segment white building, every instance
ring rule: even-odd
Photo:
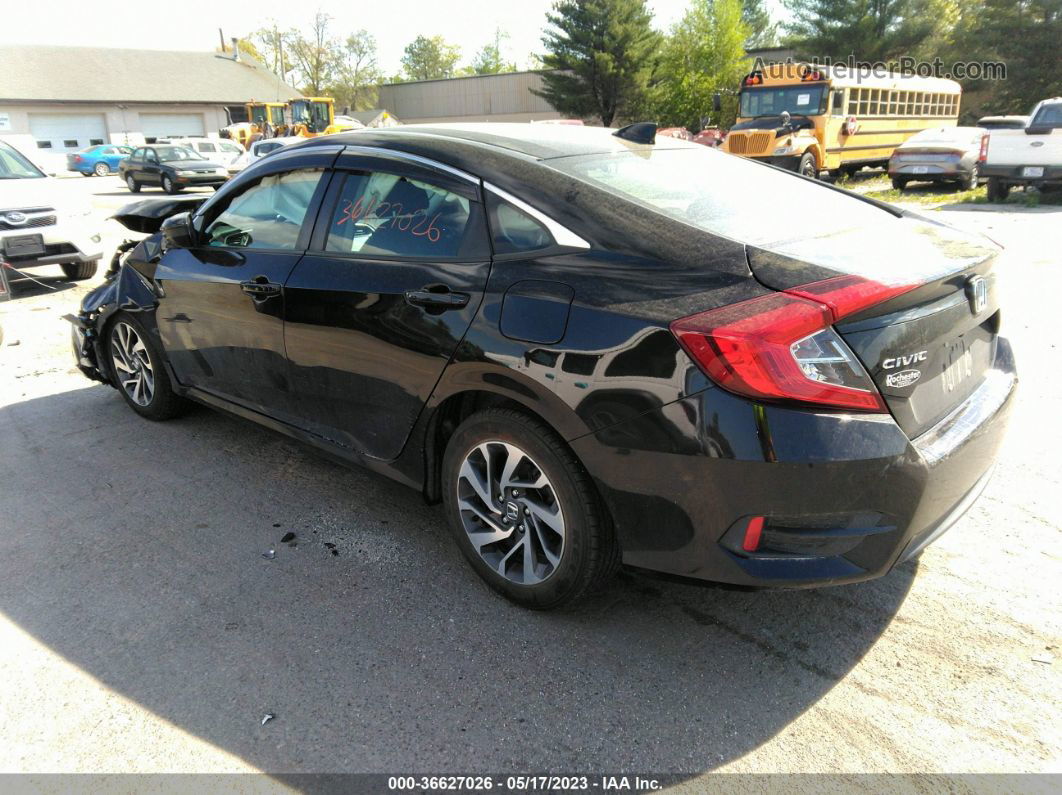
[[[286,101],[301,95],[259,64],[216,53],[50,46],[0,45],[0,137],[19,139],[46,154],[76,151],[97,143],[140,144],[157,137],[212,135],[228,124],[226,106],[240,108],[248,101]]]

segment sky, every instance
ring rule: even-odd
[[[334,17],[335,33],[342,37],[363,27],[376,35],[380,68],[388,75],[400,72],[403,48],[417,35],[442,35],[446,40],[461,47],[463,65],[485,44],[493,40],[495,29],[499,27],[510,35],[502,50],[506,58],[524,69],[529,53],[542,53],[541,35],[552,0],[402,0],[369,3],[331,0],[321,0],[318,4],[288,0],[223,0],[207,4],[150,4],[141,11],[127,0],[50,0],[46,17],[34,3],[6,3],[0,28],[0,44],[46,44],[186,50],[213,50],[219,45],[219,26],[227,38],[244,36],[275,21],[280,28],[308,28],[317,7]],[[682,17],[688,0],[648,0],[657,27],[663,30]]]

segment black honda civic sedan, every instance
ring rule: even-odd
[[[689,578],[756,586],[813,586],[872,579],[917,554],[962,516],[987,483],[1017,382],[1010,346],[1001,335],[992,242],[789,173],[670,137],[654,141],[651,126],[628,132],[560,125],[411,126],[322,137],[290,147],[250,167],[209,199],[144,201],[123,210],[119,220],[151,235],[123,254],[107,281],[85,298],[75,325],[75,354],[85,375],[114,385],[133,410],[152,420],[174,417],[191,399],[249,419],[405,483],[444,505],[453,537],[472,567],[495,589],[528,607],[549,608],[572,602],[602,582],[620,564]]]

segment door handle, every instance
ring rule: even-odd
[[[279,295],[281,291],[281,285],[276,283],[269,282],[264,276],[259,276],[254,279],[249,281],[244,281],[240,283],[241,290],[256,299],[262,299],[274,296]]]
[[[462,308],[468,304],[470,297],[468,293],[454,292],[443,285],[430,285],[418,290],[408,291],[404,294],[406,301],[411,305],[424,307],[430,309],[441,310]]]

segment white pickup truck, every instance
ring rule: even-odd
[[[1039,102],[1034,108],[1028,125],[1023,129],[993,129],[983,137],[979,159],[981,176],[988,178],[988,201],[1003,201],[1013,186],[1020,185],[1041,187],[1045,185],[1062,185],[1062,96]]]

